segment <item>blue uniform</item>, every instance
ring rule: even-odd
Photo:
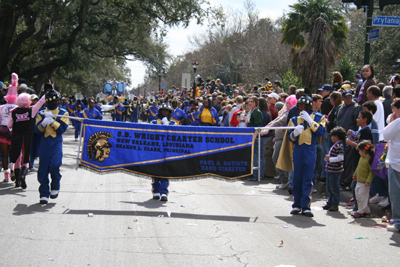
[[[103,118],[102,114],[95,108],[88,108],[83,111],[83,118],[88,119],[95,119],[102,120]]]
[[[153,194],[157,193],[164,194],[168,195],[169,191],[168,192],[169,181],[168,179],[162,178],[153,178],[152,185],[152,192]],[[151,121],[152,124],[162,124],[162,120],[159,118],[159,119]],[[169,125],[174,125],[175,123],[174,121],[170,120],[169,123]]]
[[[75,130],[75,139],[77,139],[79,137],[81,128],[81,121],[77,120],[74,120]],[[77,110],[73,112],[73,116],[79,118],[84,118],[83,112]]]
[[[190,125],[195,126],[196,126],[200,125],[201,121],[198,119],[199,111],[195,111],[197,112],[193,112],[189,114],[188,115],[188,120],[190,121]]]
[[[212,124],[213,126],[217,126],[219,121],[219,117],[218,112],[214,107],[212,107],[208,110],[210,110],[210,113],[213,119],[213,124]],[[200,121],[201,124],[201,120],[200,120],[202,112],[203,112],[204,108],[204,106],[203,106],[199,109],[198,114],[198,118]]]
[[[315,113],[309,114],[314,121],[311,126],[299,116],[290,118],[288,126],[293,126],[304,125],[304,131],[299,136],[294,137],[293,133],[294,129],[288,130],[288,139],[294,143],[293,156],[294,173],[293,188],[292,190],[294,198],[293,208],[299,208],[303,210],[310,210],[310,207],[312,200],[313,175],[316,158],[316,152],[315,144],[319,136],[323,136],[325,133],[325,116],[317,112]]]
[[[53,123],[43,128],[41,124],[44,118],[43,112],[39,112],[37,116],[35,129],[35,133],[41,136],[41,139],[39,147],[39,158],[40,158],[38,174],[38,180],[40,184],[39,191],[41,197],[49,198],[50,194],[50,190],[60,190],[60,179],[61,181],[60,167],[62,163],[62,155],[63,157],[62,143],[63,139],[62,134],[67,130],[69,123],[69,119],[65,118],[55,117]],[[66,110],[58,108],[50,110],[46,107],[45,111],[50,111],[54,114],[69,116],[68,112]],[[51,185],[49,178],[49,173],[51,177]]]
[[[156,106],[152,106],[148,108],[147,108],[146,112],[149,116],[149,120],[150,122],[157,118],[158,114],[158,107]]]
[[[187,120],[187,114],[181,109],[177,107],[175,110],[174,109],[171,115],[171,120],[175,121],[176,125],[180,125],[180,120],[184,119]]]
[[[122,115],[125,110],[126,109],[121,106],[117,106],[115,109],[115,120],[118,121],[122,121]]]
[[[138,122],[138,116],[140,105],[139,101],[135,100],[133,102],[132,100],[132,105],[130,109],[131,113],[131,122]]]

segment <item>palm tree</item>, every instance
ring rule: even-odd
[[[336,55],[340,55],[340,50],[346,43],[348,29],[344,21],[344,17],[341,15],[338,7],[332,7],[332,0],[299,0],[299,2],[290,6],[291,10],[283,22],[281,43],[291,45],[292,49],[290,56],[294,73],[302,78],[303,84],[314,92],[325,83],[329,75],[329,68],[335,64]]]

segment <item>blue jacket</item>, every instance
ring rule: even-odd
[[[174,109],[171,115],[171,120],[176,121],[174,122],[178,125],[180,124],[180,120],[185,119],[186,121],[187,117],[187,114],[181,109],[177,107],[175,110]]]
[[[213,107],[211,107],[210,110],[211,115],[213,119],[213,126],[218,126],[219,120],[219,116],[217,110]],[[202,106],[198,112],[198,118],[201,122],[201,115],[204,109],[204,106]]]
[[[95,108],[88,108],[83,111],[83,117],[86,119],[97,119],[102,120],[103,118],[102,114]]]

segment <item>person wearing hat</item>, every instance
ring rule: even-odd
[[[354,77],[356,82],[356,87],[357,87],[361,84],[363,83],[363,78],[362,80],[361,74],[358,73],[354,75],[356,76]]]
[[[344,90],[342,93],[342,97],[343,103],[337,109],[336,122],[336,126],[343,127],[347,133],[349,129],[350,130],[358,131],[357,118],[361,110],[362,112],[362,107],[357,104],[353,99],[353,92],[350,90]],[[341,180],[342,188],[350,191],[350,187],[353,180],[352,178],[354,171],[356,168],[357,162],[352,161],[356,156],[356,151],[349,146],[345,146],[344,153],[344,171]]]
[[[333,106],[331,103],[330,96],[333,91],[333,87],[329,84],[325,84],[325,85],[318,89],[319,93],[322,97],[321,113],[327,118],[333,108]],[[327,155],[331,146],[330,143],[330,135],[329,137],[328,132],[327,130],[321,140],[322,154],[323,155]],[[318,176],[322,178],[322,180],[326,178],[326,172],[325,168],[322,168],[322,172]],[[324,157],[322,157],[321,161],[322,167],[325,164]]]
[[[63,133],[67,130],[69,123],[69,119],[65,117],[56,117],[53,115],[59,115],[68,116],[69,114],[65,109],[59,108],[60,93],[53,89],[46,92],[45,96],[47,108],[37,114],[35,130],[35,133],[41,135],[41,140],[39,146],[39,161],[38,180],[40,184],[39,190],[40,196],[40,204],[48,204],[49,198],[53,199],[57,198],[60,190],[60,181],[62,176],[60,172],[60,166],[62,165],[63,145]],[[51,177],[51,182],[50,184],[49,173]]]
[[[168,195],[169,193],[168,188],[169,184],[169,180],[165,178],[159,178],[153,177],[152,186],[153,199],[155,200],[168,201]],[[152,124],[167,125],[175,125],[175,121],[172,120],[172,109],[168,104],[164,103],[162,104],[161,104],[158,110],[157,119],[151,121]]]
[[[287,139],[294,144],[293,151],[293,162],[294,170],[293,189],[292,189],[294,200],[291,213],[292,215],[301,214],[308,217],[313,217],[310,207],[312,201],[313,175],[316,159],[316,150],[315,145],[318,137],[323,136],[325,132],[325,117],[323,114],[316,112],[312,112],[312,105],[313,99],[307,95],[303,95],[298,101],[297,105],[300,112],[300,115],[290,119],[288,126],[295,126],[295,129],[288,130],[287,135]]]
[[[273,120],[278,117],[278,114],[275,109],[275,105],[278,100],[279,102],[279,95],[277,93],[273,92],[268,95],[268,105],[271,116],[272,121]]]

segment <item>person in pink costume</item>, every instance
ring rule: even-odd
[[[25,93],[21,93],[16,100],[17,107],[11,111],[11,116],[7,124],[8,128],[12,129],[10,156],[10,164],[14,164],[15,180],[15,187],[21,187],[22,189],[26,189],[26,176],[28,171],[29,165],[30,148],[36,119],[35,120],[35,115],[46,101],[44,95],[35,105],[31,106],[31,98],[29,94]],[[20,155],[22,155],[23,163],[21,169],[21,159]]]
[[[0,149],[2,153],[2,164],[4,171],[4,178],[3,182],[9,182],[11,175],[10,170],[8,167],[8,154],[10,149],[11,143],[11,132],[7,126],[9,119],[11,116],[11,112],[16,106],[15,102],[17,98],[18,76],[16,73],[12,73],[11,84],[8,89],[7,95],[4,97],[7,103],[0,106]]]

